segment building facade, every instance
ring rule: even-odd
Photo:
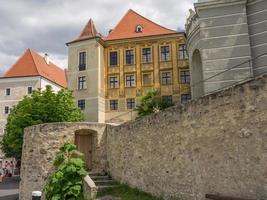
[[[87,121],[110,122],[121,123],[135,118],[136,114],[133,110],[138,103],[138,99],[142,96],[149,90],[154,89],[158,90],[163,98],[169,101],[176,102],[185,101],[191,98],[190,89],[190,78],[187,54],[185,48],[185,37],[184,33],[171,30],[163,27],[149,20],[130,9],[113,30],[110,31],[106,38],[98,34],[91,19],[82,32],[79,38],[67,44],[69,48],[68,88],[74,91],[77,104],[83,100],[85,103],[85,107],[79,106],[84,109],[87,116]],[[82,77],[87,81],[85,89],[79,88],[79,83]],[[80,63],[88,63],[88,67],[84,71],[79,69]],[[88,101],[92,98],[96,99],[93,104]],[[81,54],[86,55],[85,60]],[[97,113],[94,116],[92,112]],[[94,94],[90,93],[95,90]]]
[[[197,98],[207,94],[236,84],[267,72],[267,0],[200,0],[195,5],[195,11],[190,10],[190,15],[187,21],[186,29],[187,39],[187,48],[189,56],[192,92],[193,98]]]
[[[34,90],[40,89],[44,89],[48,85],[52,86],[54,91],[58,91],[61,89],[66,87],[66,78],[64,70],[61,69],[49,61],[49,57],[47,55],[44,57],[41,56],[29,48],[8,71],[0,79],[0,141],[4,134],[8,115],[13,106],[15,106],[24,96],[31,95]],[[0,161],[4,156],[0,153]]]
[[[104,115],[105,111],[104,98],[104,51],[103,40],[101,36],[97,31],[91,18],[84,28],[80,35],[78,39],[67,43],[68,49],[68,69],[67,73],[68,81],[68,89],[72,90],[75,98],[76,103],[81,109],[84,112],[86,121],[100,122],[104,122],[105,117]]]

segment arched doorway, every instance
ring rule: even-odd
[[[204,82],[202,82],[203,80],[203,69],[201,55],[199,50],[195,50],[192,57],[192,66],[191,70],[192,84],[192,93],[193,99],[196,99],[204,95]]]
[[[75,145],[76,145],[78,150],[84,154],[84,161],[85,159],[86,167],[90,170],[92,170],[93,162],[93,156],[94,140],[96,133],[96,132],[91,130],[83,129],[84,130],[79,130],[75,131]]]

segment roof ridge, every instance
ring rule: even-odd
[[[131,11],[138,15],[139,16],[145,19],[146,20],[147,20],[152,23],[156,25],[160,26],[160,27],[170,31],[174,31],[172,32],[177,33],[177,31],[167,28],[151,20],[146,17],[145,17],[142,15],[138,13],[132,9],[128,9],[130,10],[127,12]]]
[[[39,68],[36,64],[36,62],[34,58],[33,53],[35,53],[35,51],[34,51],[30,48],[28,48],[28,49],[33,60],[33,62],[38,74],[41,76],[41,74]],[[39,54],[38,53],[38,55],[39,55]]]
[[[32,57],[31,50],[29,47],[16,61],[4,74],[3,77],[5,77],[13,68],[21,59],[22,58],[26,55],[29,50],[30,53]],[[34,64],[36,67],[35,61]],[[37,71],[38,73],[38,70]]]
[[[131,9],[129,9],[123,16],[120,20],[112,30],[107,36],[107,38],[109,34],[110,35],[113,31],[114,30],[115,30],[122,21],[128,14],[130,11],[134,11]]]
[[[167,29],[165,30],[171,31],[175,33],[179,33],[177,31],[167,28],[147,18],[138,13],[132,9],[129,9],[120,20],[112,30],[107,36],[108,37],[113,31],[114,30],[117,28],[127,15],[131,12],[132,12],[142,18],[156,25],[161,27],[162,28]]]

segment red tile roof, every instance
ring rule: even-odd
[[[65,71],[54,64],[50,61],[48,65],[44,58],[37,53],[30,49],[27,49],[26,51],[9,70],[5,73],[3,77],[8,78],[15,77],[36,76],[41,76],[63,87],[67,86],[66,76]]]
[[[112,40],[121,39],[132,38],[148,36],[160,35],[169,34],[173,34],[177,33],[176,31],[168,29],[155,23],[148,19],[142,16],[134,11],[130,9],[117,25],[109,34],[105,39],[106,40]],[[143,29],[142,32],[136,32],[136,26],[141,25]]]
[[[68,43],[67,44],[80,41],[88,39],[97,37],[101,37],[101,34],[98,33],[94,24],[93,20],[91,19],[90,19],[83,29],[78,38]]]

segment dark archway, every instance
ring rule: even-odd
[[[192,57],[191,77],[192,83],[192,93],[193,99],[196,99],[204,95],[204,90],[203,73],[203,69],[201,55],[199,50],[195,50]]]
[[[76,145],[78,150],[84,154],[84,158],[86,165],[86,167],[90,170],[92,170],[93,166],[93,161],[95,149],[96,139],[96,135],[97,135],[96,131],[91,130],[87,129],[83,129],[75,131],[75,141],[74,139],[75,145]]]

